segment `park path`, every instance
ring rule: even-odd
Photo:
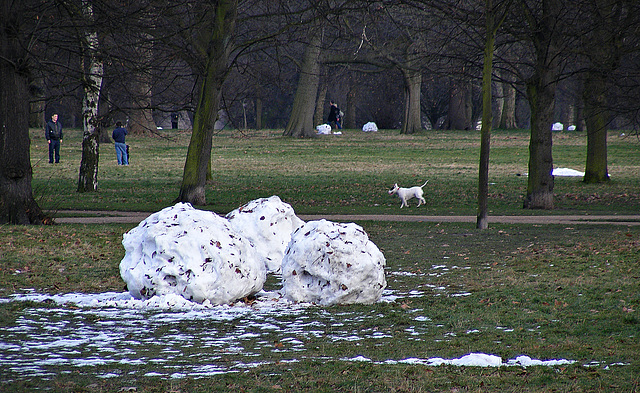
[[[488,216],[489,223],[523,224],[561,224],[565,225],[594,224],[633,226],[640,226],[640,215],[542,215],[538,216]],[[66,216],[54,218],[57,224],[91,224],[124,223],[138,224],[152,213],[146,212],[98,211],[65,210],[57,212]],[[453,222],[476,223],[476,216],[447,216],[395,215],[310,215],[300,214],[300,218],[306,221],[324,219],[335,221],[380,221],[403,222]]]

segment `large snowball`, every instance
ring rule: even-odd
[[[199,303],[207,301],[213,304],[226,304],[260,291],[266,279],[266,270],[264,264],[256,257],[253,245],[232,229],[227,220],[213,213],[194,209],[190,204],[179,203],[153,214],[123,236],[123,243],[126,253],[120,264],[120,272],[132,296],[138,299],[147,299],[156,294],[161,295],[176,294]]]
[[[227,214],[227,218],[232,228],[250,241],[255,245],[257,254],[265,265],[268,272],[279,273],[285,249],[291,238],[291,233],[304,224],[304,221],[297,217],[293,209],[289,204],[282,202],[278,196],[272,196],[268,198],[263,198],[254,200]]]
[[[308,222],[293,233],[291,241],[286,250],[282,265],[283,290],[286,297],[294,301],[318,303],[324,305],[359,303],[373,303],[380,299],[386,284],[384,274],[385,258],[361,227],[353,223],[347,224],[336,223],[324,220]]]

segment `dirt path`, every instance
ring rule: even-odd
[[[622,225],[627,226],[640,226],[640,215],[548,215],[544,216],[488,216],[488,223],[526,224],[562,224],[567,225],[590,224]],[[61,211],[57,214],[73,215],[55,218],[55,222],[59,224],[75,223],[86,224],[117,223],[127,223],[138,224],[152,213],[144,212],[97,211]],[[407,222],[459,222],[476,223],[476,216],[428,216],[406,215],[307,215],[301,214],[300,218],[306,221],[324,219],[335,221],[384,221]]]

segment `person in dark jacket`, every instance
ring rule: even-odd
[[[330,110],[328,118],[328,123],[333,126],[334,122],[337,129],[342,129],[341,122],[340,114],[340,110],[336,103],[332,101],[330,101]]]
[[[51,118],[45,126],[45,137],[48,142],[49,150],[49,163],[54,163],[54,155],[55,157],[55,163],[60,163],[60,148],[63,137],[62,126],[58,119],[59,115],[54,113]]]
[[[127,147],[125,141],[125,136],[129,133],[123,126],[122,128],[122,124],[119,120],[116,124],[116,127],[112,133],[112,137],[114,141],[117,160],[118,165],[129,165],[128,160]]]

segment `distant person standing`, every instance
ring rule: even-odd
[[[171,118],[172,129],[178,129],[179,115],[178,113],[174,112],[172,112],[170,116]]]
[[[62,126],[58,119],[59,115],[54,113],[51,118],[45,126],[45,138],[47,139],[49,148],[49,163],[54,163],[54,156],[55,158],[55,163],[59,163],[60,159],[60,148],[63,137]]]
[[[340,110],[335,102],[331,101],[330,102],[330,110],[328,118],[328,122],[332,127],[335,122],[336,129],[337,128],[342,130],[340,114]]]
[[[117,165],[129,165],[128,160],[127,147],[125,141],[125,136],[129,133],[123,126],[122,128],[122,124],[119,120],[116,124],[116,127],[112,133],[112,137],[114,141],[117,160]]]

